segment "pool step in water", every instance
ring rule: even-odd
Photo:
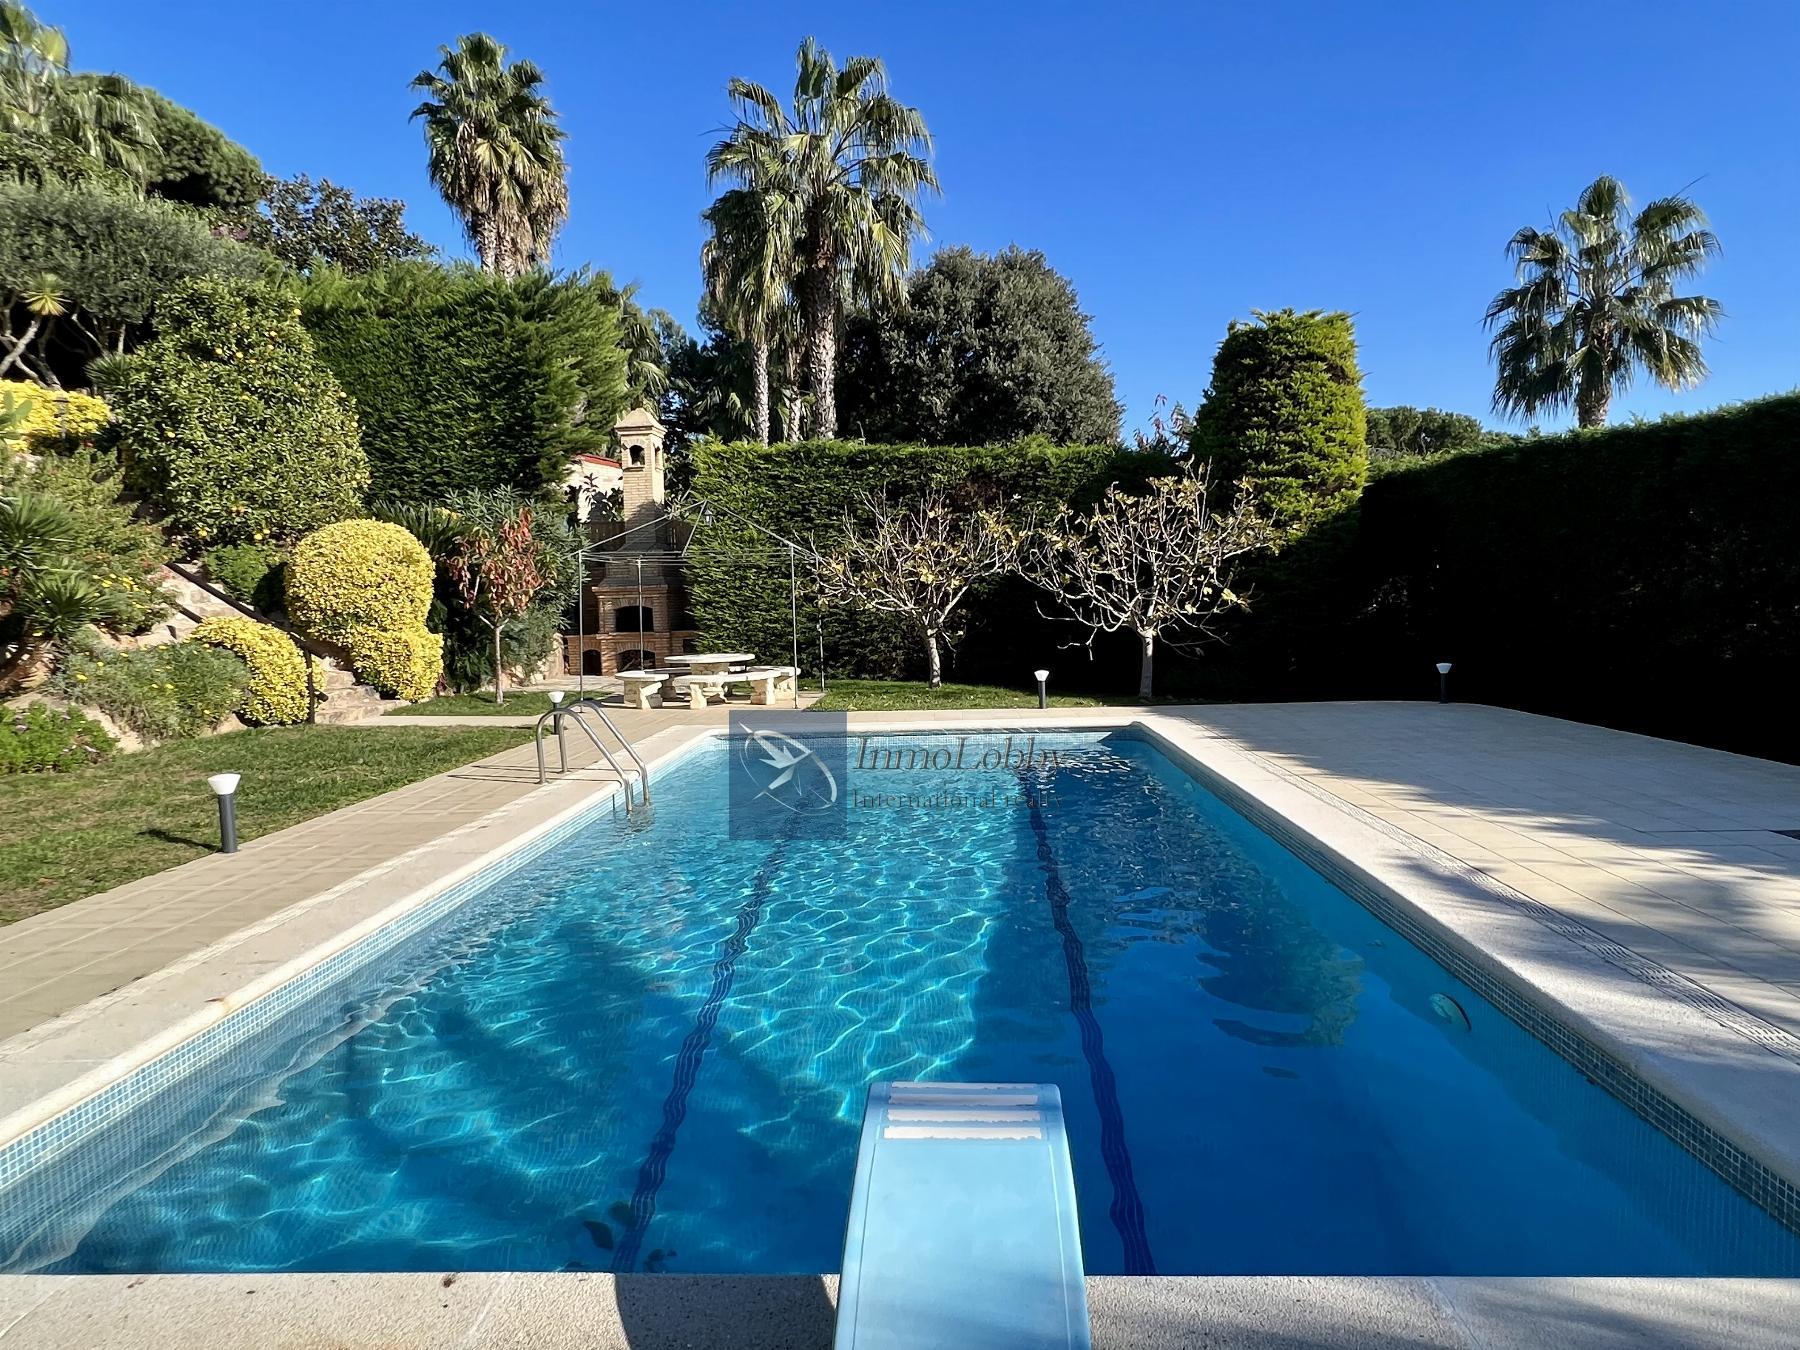
[[[1076,1203],[1059,1090],[1048,1084],[938,1083],[893,1082],[871,1085],[863,1125],[842,1266],[836,1350],[905,1350],[978,1345],[995,1350],[1085,1350],[1090,1341]]]

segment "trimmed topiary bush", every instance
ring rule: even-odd
[[[397,629],[384,629],[361,624],[350,631],[346,642],[358,677],[385,695],[416,701],[431,697],[435,692],[443,672],[444,639],[441,634],[431,632],[421,624]]]
[[[35,454],[64,452],[91,445],[108,423],[111,412],[103,399],[85,393],[57,391],[32,382],[0,380],[0,407],[10,399],[14,406],[23,410],[22,422],[13,429],[23,437],[25,450]]]
[[[1189,442],[1196,460],[1211,461],[1213,482],[1227,486],[1241,479],[1276,523],[1300,529],[1356,500],[1367,478],[1366,417],[1352,323],[1347,313],[1280,311],[1255,313],[1254,323],[1232,322],[1215,358],[1211,384],[1193,419]]]
[[[92,637],[79,643],[65,656],[50,687],[70,702],[98,709],[148,743],[193,737],[211,731],[242,704],[251,677],[245,662],[230,651],[196,642],[169,644],[133,651],[120,651]]]
[[[268,287],[192,282],[156,306],[159,337],[138,353],[109,366],[104,374],[131,483],[168,513],[171,528],[204,546],[286,539],[358,513],[368,474],[354,411],[342,388],[317,358],[293,306]]]
[[[325,641],[346,644],[353,629],[361,627],[394,631],[424,627],[432,599],[435,564],[423,546],[405,528],[383,521],[362,519],[341,521],[309,534],[295,546],[286,569],[287,608],[294,624],[312,637]]]
[[[248,666],[249,680],[241,707],[236,710],[244,721],[258,725],[278,725],[304,722],[309,714],[306,663],[292,639],[277,629],[247,617],[220,617],[206,620],[195,628],[190,640],[234,653]]]
[[[71,709],[56,709],[42,703],[34,703],[27,708],[0,711],[0,775],[39,772],[62,772],[80,768],[106,757],[115,744],[99,724]]]

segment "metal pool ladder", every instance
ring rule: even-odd
[[[551,709],[539,717],[534,730],[539,785],[547,781],[543,739],[547,723],[551,723],[558,741],[561,772],[567,773],[568,765],[565,731],[567,721],[572,720],[583,730],[620,782],[627,816],[635,809],[648,807],[650,800],[650,778],[648,768],[632,743],[611,720],[602,704],[596,698],[584,697]],[[632,762],[632,769],[625,769],[588,720],[591,713]],[[635,773],[642,799],[634,806],[631,780]]]

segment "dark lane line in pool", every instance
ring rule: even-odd
[[[1070,896],[1063,882],[1031,772],[1022,770],[1017,774],[1027,805],[1054,926],[1061,938],[1070,992],[1070,1009],[1078,1024],[1083,1052],[1088,1064],[1093,1093],[1101,1124],[1101,1151],[1114,1193],[1109,1215],[1123,1242],[1126,1275],[1154,1275],[1156,1270],[1145,1227],[1145,1212],[1135,1181],[1114,1074],[1105,1054],[1102,1030],[1093,1011],[1084,945],[1069,919]]]
[[[614,1249],[611,1268],[614,1273],[634,1273],[644,1235],[656,1212],[658,1195],[686,1113],[688,1096],[695,1084],[724,1000],[729,996],[734,981],[736,960],[742,955],[770,897],[773,881],[793,832],[792,824],[773,845],[753,881],[750,894],[738,913],[736,927],[713,964],[711,989],[679,1051],[672,1085],[663,1105],[662,1122],[641,1167],[631,1204],[631,1220]]]

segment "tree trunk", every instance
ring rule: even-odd
[[[8,335],[9,349],[4,360],[0,360],[0,375],[4,375],[15,363],[24,369],[24,354],[40,328],[40,319],[34,316],[30,321],[23,335],[15,339]]]
[[[769,375],[770,344],[765,336],[754,343],[754,399],[757,437],[762,445],[766,446],[770,443],[771,429],[770,385]]]
[[[474,234],[474,240],[481,270],[496,274],[502,270],[499,256],[500,248],[497,228],[492,220],[484,216],[477,222]]]
[[[941,659],[936,633],[928,631],[925,636],[928,657],[929,687],[935,690],[941,686]]]
[[[493,628],[493,639],[495,702],[496,708],[504,705],[504,694],[503,683],[504,679],[501,646],[502,625],[496,624]]]
[[[836,320],[835,255],[828,242],[816,239],[811,242],[807,268],[802,280],[803,324],[805,335],[808,388],[813,398],[809,432],[811,438],[823,440],[836,439],[837,429],[834,383],[835,373]]]
[[[1611,391],[1610,385],[1604,377],[1604,372],[1596,373],[1590,364],[1576,369],[1576,409],[1578,426],[1584,428],[1604,426],[1607,420]],[[1591,327],[1584,327],[1581,336],[1582,345],[1589,350],[1607,351],[1611,342],[1609,326],[1603,322]]]
[[[1138,698],[1143,701],[1148,701],[1152,697],[1155,634],[1150,632],[1140,633],[1141,643],[1141,659]]]

